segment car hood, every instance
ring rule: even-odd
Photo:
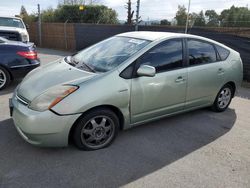
[[[35,46],[34,43],[30,42],[24,43],[25,42],[15,41],[6,40],[4,43],[1,44],[4,45],[17,46],[26,47]]]
[[[19,86],[17,90],[18,95],[29,101],[32,101],[33,99],[41,94],[50,88],[57,85],[70,84],[78,84],[87,80],[97,75],[97,74],[92,73],[84,71],[81,70],[73,67],[62,60],[58,60],[58,61],[40,67],[30,72],[23,80]]]
[[[0,30],[3,31],[13,31],[21,33],[22,32],[26,32],[26,29],[24,28],[8,27],[6,26],[0,26]]]

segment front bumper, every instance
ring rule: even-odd
[[[10,101],[10,110],[12,109],[13,113],[12,114],[15,126],[18,132],[24,140],[31,144],[44,147],[63,147],[68,145],[68,139],[70,130],[72,126],[77,119],[81,114],[62,116],[56,115],[56,114],[48,110],[44,112],[38,112],[30,109],[25,105],[21,103],[17,99],[14,94],[13,98]]]

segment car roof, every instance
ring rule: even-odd
[[[143,39],[153,41],[162,39],[167,38],[174,37],[178,37],[191,36],[188,34],[179,33],[167,32],[163,32],[147,31],[137,31],[133,32],[128,32],[116,35],[119,36],[135,38]]]
[[[200,39],[216,43],[216,41],[203,37],[195,35],[189,34],[179,33],[169,32],[165,32],[147,31],[133,31],[135,32],[130,32],[122,33],[115,36],[117,36],[128,37],[142,39],[146,40],[155,41],[163,39],[166,39],[176,37],[186,37]]]
[[[216,44],[221,46],[230,50],[232,50],[232,49],[225,45],[211,39],[196,35],[180,33],[168,32],[147,31],[146,31],[133,31],[135,32],[130,32],[122,33],[115,36],[129,37],[134,38],[147,40],[154,41],[162,40],[170,38],[174,38],[175,37],[177,38],[182,37],[186,37],[190,38],[199,39]]]
[[[20,19],[21,21],[21,18],[20,17],[10,16],[6,16],[0,15],[0,18],[7,18]]]

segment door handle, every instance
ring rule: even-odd
[[[181,82],[185,81],[185,79],[181,76],[180,76],[174,81],[178,83]]]

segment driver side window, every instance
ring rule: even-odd
[[[157,73],[175,69],[180,68],[183,66],[183,54],[182,39],[173,39],[166,41],[159,45],[155,47],[142,56],[140,60],[140,64],[143,65],[149,65],[155,67]]]

